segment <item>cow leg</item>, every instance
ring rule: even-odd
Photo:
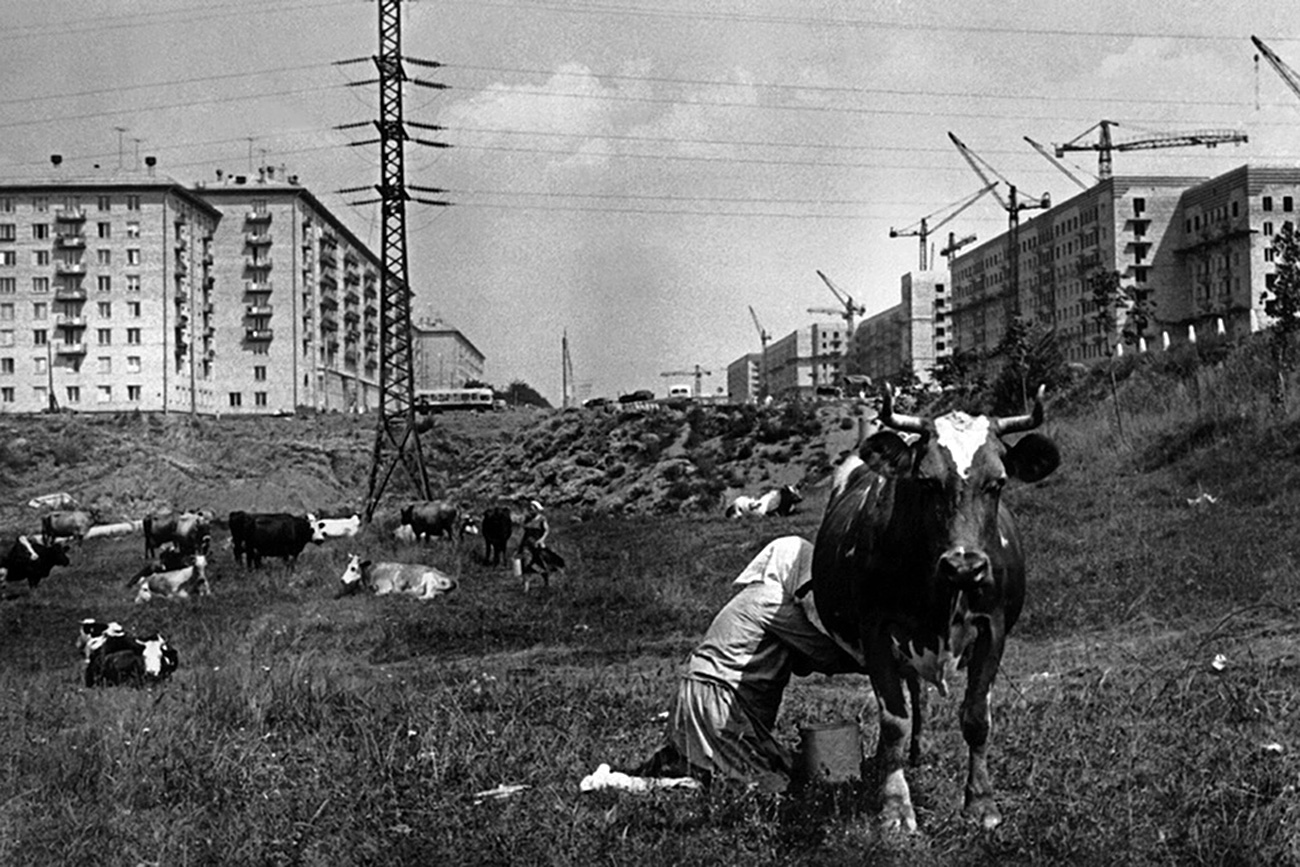
[[[915,674],[911,673],[905,675],[911,709],[911,734],[909,752],[909,765],[917,768],[921,764],[922,748],[922,737],[924,718],[927,707],[927,694],[924,686]]]
[[[968,774],[964,797],[964,812],[987,829],[995,828],[1003,820],[994,798],[992,785],[987,766],[987,745],[991,722],[988,700],[988,694],[998,671],[1004,646],[1005,634],[999,618],[995,617],[980,628],[970,662],[966,689],[960,713],[962,731],[969,750]]]
[[[911,739],[912,718],[907,694],[903,687],[904,678],[887,642],[877,640],[878,647],[869,654],[869,674],[879,705],[879,734],[875,756],[879,774],[882,780],[881,791],[882,802],[881,821],[885,829],[902,829],[908,832],[915,832],[917,827],[915,814],[910,797],[910,791],[904,774],[905,746]]]

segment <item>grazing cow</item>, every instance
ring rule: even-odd
[[[400,511],[401,525],[411,527],[417,539],[445,536],[448,540],[453,539],[458,526],[459,510],[454,504],[443,501],[424,501],[407,505]]]
[[[484,541],[484,562],[489,565],[496,566],[505,562],[508,543],[513,531],[514,521],[511,510],[504,506],[494,506],[485,510],[480,526],[480,532]]]
[[[768,491],[758,497],[738,496],[725,510],[726,516],[731,518],[774,515],[783,517],[791,514],[797,504],[804,499],[795,486],[785,485],[779,488]]]
[[[120,633],[120,626],[117,634],[109,637],[91,652],[84,675],[86,687],[125,685],[139,686],[155,683],[167,678],[178,667],[178,654],[159,633],[142,637],[133,637]]]
[[[42,518],[41,531],[42,540],[48,545],[59,539],[70,538],[80,543],[84,538],[89,530],[97,521],[97,516],[91,512],[83,510],[62,510],[48,513]]]
[[[313,531],[312,541],[317,544],[322,543],[329,539],[350,538],[356,536],[361,526],[361,519],[359,515],[355,514],[345,518],[318,518],[313,515],[308,515]]]
[[[369,589],[376,595],[395,593],[411,595],[424,601],[430,600],[456,589],[457,581],[432,567],[422,565],[388,562],[373,563],[368,560],[362,561],[358,555],[352,555],[347,567],[341,577],[341,587],[335,598],[357,592],[364,587]]]
[[[68,566],[70,562],[65,549],[61,543],[46,544],[27,536],[19,536],[13,545],[0,563],[0,568],[6,582],[27,581],[30,588],[35,589],[43,578],[47,578],[54,566]]]
[[[197,553],[192,564],[178,569],[152,572],[138,578],[135,586],[137,590],[135,602],[140,603],[156,598],[172,599],[187,599],[191,588],[195,588],[199,595],[211,595],[206,572],[206,554]]]
[[[1032,432],[1009,445],[1003,436],[1036,428],[1043,419],[1041,388],[1030,415],[1002,418],[951,413],[930,420],[893,413],[893,393],[886,392],[880,414],[882,426],[919,435],[911,444],[889,429],[869,437],[838,471],[816,540],[811,581],[815,610],[829,633],[865,665],[881,712],[876,757],[882,779],[883,820],[887,826],[916,830],[915,815],[903,769],[906,749],[913,764],[919,759],[923,707],[922,679],[947,694],[946,676],[964,666],[968,677],[959,722],[970,754],[964,798],[965,812],[990,829],[1001,821],[985,761],[990,723],[988,693],[998,671],[1006,637],[1020,614],[1025,592],[1025,564],[1013,518],[999,497],[1008,478],[1036,483],[1056,469],[1061,456],[1050,439]]]
[[[142,522],[146,557],[152,557],[157,549],[167,543],[173,543],[182,553],[191,554],[200,550],[207,554],[210,543],[214,514],[208,510],[187,510],[179,514],[169,511],[156,513],[145,517]]]
[[[260,568],[262,557],[277,557],[285,560],[290,569],[294,567],[297,558],[314,536],[312,524],[307,515],[297,516],[285,513],[256,513],[232,512],[229,519],[235,559],[251,568]]]

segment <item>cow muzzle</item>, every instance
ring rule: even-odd
[[[957,547],[944,553],[939,559],[939,574],[954,586],[961,588],[975,588],[990,582],[992,578],[991,563],[985,552]]]

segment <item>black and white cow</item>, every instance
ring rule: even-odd
[[[120,628],[113,633],[106,632],[99,643],[90,651],[84,675],[86,687],[129,685],[138,687],[159,682],[169,677],[178,667],[178,655],[161,634],[136,637],[125,634]]]
[[[54,566],[68,566],[70,562],[65,548],[59,543],[46,544],[33,537],[24,535],[18,537],[0,562],[0,570],[6,582],[26,581],[31,589],[35,589],[43,578],[47,578]]]

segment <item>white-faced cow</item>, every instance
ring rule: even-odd
[[[139,577],[135,584],[136,590],[135,603],[142,603],[155,598],[172,599],[181,599],[188,598],[192,589],[200,595],[210,595],[210,589],[206,572],[206,555],[200,552],[195,554],[191,565],[172,570],[151,572]]]
[[[178,667],[178,654],[160,633],[136,638],[120,632],[120,626],[115,635],[108,635],[91,651],[84,675],[86,687],[125,685],[141,686],[158,682],[167,678]]]
[[[396,593],[410,595],[424,601],[433,599],[457,589],[457,581],[431,566],[390,562],[373,563],[368,560],[361,560],[358,555],[352,555],[347,567],[341,577],[341,586],[335,598],[358,592],[365,587],[377,595]]]
[[[157,549],[170,542],[183,554],[192,554],[198,551],[208,552],[215,515],[210,510],[187,510],[180,513],[166,511],[147,516],[143,519],[142,526],[145,542],[146,557],[152,557]]]
[[[1025,592],[1025,567],[1016,528],[999,495],[1009,478],[1035,483],[1053,472],[1060,460],[1056,445],[1040,434],[1030,432],[1011,445],[1002,437],[1038,427],[1043,416],[1041,388],[1030,415],[1002,418],[951,413],[931,419],[895,414],[890,392],[884,398],[879,420],[885,427],[918,435],[911,444],[890,430],[869,437],[838,471],[816,541],[811,583],[816,611],[831,634],[864,662],[880,707],[880,732],[875,755],[882,778],[883,821],[889,826],[915,830],[915,815],[903,769],[906,749],[913,764],[919,757],[923,706],[922,679],[946,693],[946,678],[954,668],[965,667],[968,679],[959,719],[970,757],[963,802],[967,813],[990,829],[1001,821],[986,763],[990,718],[987,695],[998,671],[1006,637],[1020,614]]]
[[[796,487],[789,485],[768,491],[757,497],[739,496],[724,510],[727,517],[735,518],[751,516],[760,517],[772,515],[779,516],[788,516],[794,511],[794,507],[804,499]]]
[[[48,577],[53,567],[70,565],[66,550],[61,543],[46,544],[31,536],[19,536],[0,562],[0,570],[6,582],[26,581],[31,589],[35,589],[43,578]]]
[[[434,500],[412,503],[403,508],[400,513],[401,525],[411,527],[416,539],[430,538],[445,536],[448,540],[453,539],[458,527],[459,509],[452,503]]]
[[[41,533],[42,539],[46,544],[52,544],[60,539],[73,539],[81,543],[89,530],[97,521],[97,515],[92,512],[84,510],[61,510],[48,513],[42,517]]]
[[[319,544],[331,539],[351,538],[356,536],[360,529],[362,519],[356,514],[342,518],[320,518],[309,513],[308,518],[311,523],[313,532],[312,542]]]
[[[232,512],[229,517],[230,529],[236,561],[244,560],[249,568],[259,568],[263,557],[276,557],[284,560],[291,570],[296,564],[297,558],[308,543],[313,541],[314,532],[308,516],[283,513],[256,513]]]

